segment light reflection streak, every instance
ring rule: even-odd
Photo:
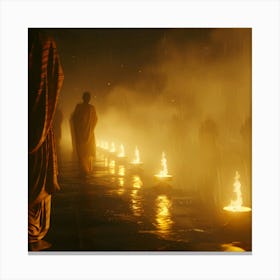
[[[119,177],[118,180],[118,186],[121,187],[117,190],[117,194],[122,195],[124,192],[125,191],[124,186],[124,178],[123,177]]]
[[[169,236],[171,227],[173,223],[170,212],[171,202],[166,195],[159,195],[156,200],[156,226],[159,234],[163,236],[163,237],[167,237]]]
[[[138,217],[142,215],[143,211],[142,201],[142,197],[139,193],[139,191],[143,184],[141,179],[138,175],[134,175],[132,178],[132,185],[133,189],[131,191],[131,208],[134,215]]]
[[[116,163],[115,165],[115,160],[109,160],[109,173],[112,175],[116,174],[115,173],[115,167]]]
[[[124,165],[119,165],[118,170],[118,175],[121,176],[125,176],[126,172],[125,167]]]

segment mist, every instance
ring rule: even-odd
[[[85,31],[68,29],[64,30],[49,30],[56,39],[65,76],[59,107],[63,114],[62,137],[61,145],[67,153],[71,153],[71,138],[69,120],[76,104],[82,101],[81,96],[84,91],[91,91],[91,102],[96,108],[98,119],[96,130],[96,139],[124,145],[128,156],[132,158],[135,145],[139,148],[146,174],[155,174],[160,167],[161,152],[165,152],[169,171],[174,177],[174,186],[181,189],[204,193],[207,200],[207,192],[215,193],[216,200],[224,206],[231,198],[233,179],[237,169],[241,175],[242,190],[245,203],[251,205],[251,129],[252,95],[251,77],[252,57],[251,29],[243,28],[209,29],[200,29],[118,29],[89,29]]]

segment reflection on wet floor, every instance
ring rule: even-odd
[[[171,202],[166,195],[159,195],[156,200],[156,208],[157,206],[156,215],[156,226],[160,235],[164,237],[168,237],[169,234],[170,236],[171,228],[171,227],[173,223],[170,212]]]
[[[206,210],[198,203],[194,194],[183,192],[168,184],[157,184],[142,172],[141,168],[133,168],[127,163],[114,158],[112,154],[106,155],[98,152],[94,172],[86,177],[81,177],[75,161],[62,161],[60,179],[61,191],[54,196],[53,201],[52,222],[53,226],[48,237],[56,244],[49,250],[94,250],[124,251],[128,250],[137,251],[142,250],[155,251],[159,250],[170,251],[217,251],[234,252],[251,251],[251,227],[250,220],[243,222],[241,227],[237,220],[225,216],[214,219],[211,212]]]
[[[109,174],[114,175],[116,173],[115,168],[116,165],[115,160],[111,159],[109,159]]]
[[[140,189],[143,185],[140,176],[136,175],[133,175],[132,180],[132,188],[130,194],[131,198],[130,205],[131,203],[131,208],[134,215],[140,217],[143,213],[143,199],[141,194],[140,193]]]
[[[124,165],[119,165],[118,168],[118,176],[125,176],[126,172],[125,167]]]
[[[227,252],[245,252],[245,250],[231,243],[229,244],[223,244],[221,245],[222,251]]]

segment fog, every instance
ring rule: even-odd
[[[176,187],[186,190],[203,192],[206,200],[210,192],[215,194],[215,199],[223,205],[231,200],[235,171],[239,170],[245,204],[251,204],[251,115],[252,111],[251,60],[252,52],[251,29],[171,29],[157,30],[153,29],[129,30],[128,38],[121,37],[122,30],[90,29],[86,30],[48,30],[56,39],[62,65],[64,69],[65,79],[59,106],[63,113],[62,138],[61,145],[67,152],[71,152],[71,137],[69,125],[69,118],[84,91],[90,91],[92,96],[91,102],[96,108],[98,116],[96,131],[96,139],[124,145],[128,156],[132,157],[135,146],[139,147],[141,159],[144,163],[145,172],[152,175],[159,170],[161,154],[164,150],[166,154],[169,173],[175,177],[173,183]],[[115,31],[119,36],[111,36]],[[96,37],[98,44],[93,42]],[[104,41],[101,33],[104,32]]]

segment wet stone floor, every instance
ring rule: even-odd
[[[67,251],[81,252],[92,251],[116,251],[121,252],[134,251],[199,252],[238,252],[251,251],[251,214],[245,213],[235,215],[219,211],[214,211],[205,208],[194,193],[181,190],[172,185],[172,181],[168,182],[158,182],[146,175],[143,169],[132,167],[125,163],[98,153],[97,161],[93,173],[86,177],[80,175],[76,162],[70,159],[61,160],[59,179],[61,190],[52,196],[51,227],[45,239],[53,245],[45,250],[62,252]]]

